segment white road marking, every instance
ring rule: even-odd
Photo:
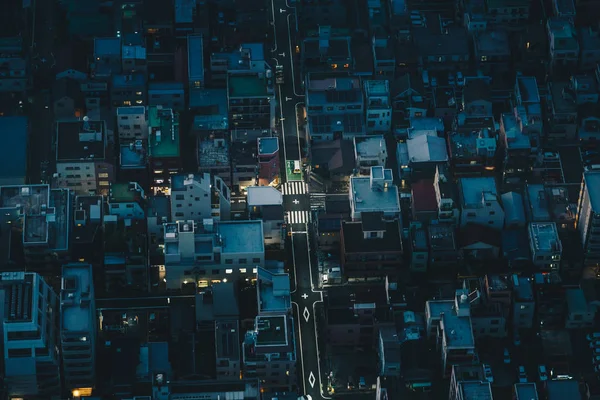
[[[310,312],[309,312],[307,307],[305,307],[303,314],[303,316],[306,322],[308,322],[310,318]]]
[[[308,296],[305,292],[301,297],[305,300],[309,297]]]
[[[288,217],[288,222],[291,224],[304,224],[308,222],[309,216],[309,212],[307,211],[290,211]]]
[[[282,186],[281,190],[283,195],[297,195],[306,194],[307,192],[307,185],[305,182],[299,181],[289,181],[291,182],[287,182]]]
[[[308,379],[310,386],[311,384],[311,388],[314,388],[314,384],[315,386],[316,379],[312,371],[311,370],[309,377],[309,381]]]

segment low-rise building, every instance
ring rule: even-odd
[[[254,330],[246,332],[243,344],[243,373],[246,378],[257,378],[263,381],[263,386],[273,391],[293,391],[296,386],[296,362],[297,364],[294,320],[286,314],[256,316]]]
[[[562,254],[562,246],[555,223],[541,223],[531,222],[528,227],[530,248],[532,256],[532,263],[541,270],[553,270],[557,271],[560,267]]]
[[[185,91],[184,84],[180,82],[150,82],[148,85],[148,106],[156,107],[160,106],[179,112],[185,110],[186,103],[185,100]]]
[[[384,136],[355,136],[353,139],[355,156],[358,172],[362,175],[369,175],[371,167],[376,166],[386,167],[387,157],[388,157],[386,144]]]
[[[261,316],[290,314],[292,309],[290,282],[290,276],[286,273],[276,273],[263,268],[259,268],[256,276],[257,284],[256,284],[258,304],[258,314]]]
[[[0,76],[0,92],[9,93],[24,93],[31,86],[31,74],[27,65],[31,65],[27,60],[23,51],[24,47],[23,42],[23,37],[20,35],[8,38],[3,37],[0,47],[0,67],[3,72]]]
[[[204,50],[203,39],[203,35],[199,34],[187,35],[187,65],[188,89],[190,90],[203,88],[205,85],[205,78],[204,59],[203,54]]]
[[[386,220],[383,211],[362,212],[360,221],[348,222],[342,222],[341,235],[341,264],[343,272],[349,282],[371,281],[384,280],[386,276],[394,276],[399,273],[403,262],[403,247],[401,235],[401,223],[397,220]]]
[[[119,139],[123,141],[138,140],[144,140],[148,138],[148,123],[146,115],[146,108],[143,106],[133,106],[129,107],[117,107],[117,126]]]
[[[368,134],[385,134],[391,132],[392,110],[390,96],[390,90],[389,81],[385,80],[366,80],[364,84],[366,123],[366,130]]]
[[[111,78],[110,93],[111,102],[113,107],[132,106],[145,106],[146,104],[147,87],[146,82],[146,74],[139,72],[128,74],[113,74]]]
[[[261,220],[249,221],[233,221],[214,223],[212,219],[205,219],[202,224],[191,221],[181,221],[164,224],[164,251],[165,255],[166,285],[168,289],[179,289],[187,282],[196,280],[199,286],[205,286],[228,279],[236,279],[254,276],[258,267],[264,266],[264,253],[263,224]]]
[[[351,47],[351,37],[343,32],[344,30],[337,29],[329,25],[319,25],[318,30],[315,34],[305,38],[302,43],[302,47],[301,51],[303,70],[306,72],[328,70],[337,70],[348,71],[353,67]]]
[[[250,219],[262,220],[265,246],[274,246],[283,248],[285,241],[284,214],[283,201],[283,197],[280,191],[270,186],[251,186],[247,188],[247,200],[248,212]]]
[[[50,189],[49,185],[26,185],[22,186],[0,186],[0,210],[13,225],[21,227],[23,251],[30,270],[44,269],[53,264],[58,267],[64,261],[68,259],[69,242],[71,222],[71,192],[67,189]]]
[[[259,170],[258,174],[259,184],[263,186],[268,185],[277,185],[279,182],[280,161],[279,152],[279,140],[275,137],[263,137],[257,139],[258,158]]]
[[[512,299],[513,299],[512,310],[513,326],[517,329],[530,329],[533,325],[535,309],[535,298],[533,292],[533,287],[531,281],[527,278],[514,275],[512,277],[512,288],[513,292]]]
[[[495,29],[495,30],[486,31],[477,33],[474,37],[474,54],[475,60],[479,68],[488,73],[492,71],[508,70],[511,59],[511,51],[508,32],[504,30]]]
[[[0,157],[4,161],[0,173],[0,186],[7,185],[21,185],[25,184],[28,170],[29,129],[28,118],[21,116],[2,116],[0,119],[0,140],[3,144]],[[45,181],[45,175],[40,178]]]
[[[216,367],[216,372],[217,380],[227,380],[238,379],[241,373],[240,335],[238,320],[214,320],[215,337]]]
[[[593,327],[595,318],[595,311],[588,302],[585,296],[584,291],[580,288],[567,288],[565,294],[566,300],[567,316],[566,314],[565,328],[570,329],[588,329]]]
[[[143,187],[147,188],[149,185],[149,175],[147,159],[147,151],[142,140],[136,140],[132,142],[119,145],[119,169],[117,175],[119,181],[137,182]]]
[[[91,121],[84,117],[84,121],[61,121],[57,123],[56,140],[56,169],[58,176],[56,182],[59,187],[69,188],[79,194],[107,194],[110,184],[114,179],[114,167],[111,162],[111,158],[107,143],[106,125],[104,121]]]
[[[576,69],[579,61],[579,55],[580,49],[573,23],[568,19],[557,17],[548,18],[547,25],[547,30],[550,43],[549,49],[550,51],[550,67],[554,70],[558,69],[571,71]]]
[[[152,181],[151,185],[154,187],[164,188],[169,187],[172,174],[180,172],[181,167],[180,146],[179,115],[170,108],[164,108],[160,106],[151,106],[147,107],[149,132],[148,137],[148,159],[151,172]]]
[[[575,97],[570,89],[570,82],[558,81],[548,84],[550,112],[550,121],[547,134],[548,138],[555,141],[568,140],[574,139],[577,131],[577,105]]]
[[[255,72],[251,71],[237,71],[228,73],[227,80],[229,120],[233,128],[238,129],[249,128],[270,129],[274,126],[275,110],[276,100],[275,102],[274,85],[272,77],[268,77],[265,71],[259,71]]]
[[[496,161],[495,158],[497,146],[497,135],[493,133],[490,129],[485,128],[460,132],[452,132],[447,135],[450,162],[457,174],[479,174],[486,170],[493,170]]]
[[[397,152],[397,158],[399,169],[399,175],[404,180],[416,180],[420,178],[433,178],[438,164],[447,164],[448,158],[445,139],[433,134],[424,134],[410,138],[404,143],[398,143]]]
[[[578,37],[580,45],[579,66],[579,71],[594,71],[600,63],[600,32],[597,27],[590,26],[580,29]]]
[[[490,227],[496,229],[502,229],[504,225],[504,214],[497,191],[494,178],[482,177],[480,178],[461,178],[459,181],[461,205],[461,226],[465,226],[469,224],[478,224]]]
[[[475,364],[471,366],[465,365],[456,365],[452,366],[450,385],[449,400],[493,400],[492,390],[490,382],[486,378],[485,373],[481,364]]]
[[[361,213],[370,212],[383,212],[385,218],[396,218],[400,213],[400,201],[397,187],[393,183],[393,177],[391,169],[386,169],[380,166],[371,168],[369,177],[351,177],[350,182],[349,195],[352,220],[361,220]]]
[[[224,183],[231,186],[231,170],[230,149],[229,144],[226,139],[222,138],[206,139],[199,138],[197,142],[197,154],[198,168],[200,173],[208,173],[213,176],[218,177],[223,180]]]
[[[448,179],[449,173],[446,166],[438,164],[434,178],[434,187],[437,205],[438,217],[438,221],[442,223],[449,223],[454,225],[458,225],[460,218],[459,201],[459,197],[456,191],[456,187],[454,183]]]
[[[171,194],[170,198],[171,206],[171,221],[189,221],[187,220],[199,221],[210,219],[217,221],[230,219],[230,191],[221,178],[206,173],[202,174],[185,174],[173,175],[171,179]]]
[[[534,383],[515,383],[513,386],[513,395],[515,400],[539,400],[536,384]]]
[[[146,198],[143,188],[136,182],[130,182],[128,183],[113,183],[110,188],[109,192],[108,201],[109,215],[115,215],[120,219],[145,219]]]

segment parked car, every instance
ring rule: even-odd
[[[544,381],[548,380],[548,373],[545,365],[539,365],[538,368],[538,372],[539,380],[543,382]]]
[[[594,364],[600,364],[600,355],[596,355],[598,356],[593,356],[593,359],[592,360]]]
[[[513,339],[514,343],[515,346],[519,346],[521,344],[521,340],[518,332],[516,330],[513,335]]]
[[[527,375],[524,366],[519,366],[518,369],[518,377],[519,383],[527,383]]]
[[[462,73],[463,72],[458,71],[456,74],[456,81],[458,86],[464,86],[464,77]]]
[[[509,364],[511,363],[511,359],[510,354],[507,348],[505,348],[503,354],[503,359],[505,364]]]
[[[594,340],[589,343],[589,347],[591,348],[600,347],[600,340]]]
[[[448,85],[451,86],[455,86],[456,82],[454,73],[450,72],[448,74]]]
[[[591,342],[592,341],[600,341],[600,332],[595,332],[588,334],[586,337],[587,340]]]
[[[493,383],[494,381],[494,379],[490,365],[487,364],[483,364],[484,377],[488,382]]]

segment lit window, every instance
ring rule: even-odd
[[[126,106],[131,106],[131,101],[127,100],[122,102],[124,103],[123,104]]]
[[[225,272],[227,274],[231,274],[233,273],[233,269],[226,269]]]
[[[247,271],[247,269],[245,268],[240,268],[239,271],[241,273],[246,273]]]
[[[108,178],[108,173],[99,173],[99,178]]]
[[[136,93],[137,96],[141,96],[142,94],[143,93],[139,91],[137,92]]]
[[[141,104],[144,102],[141,100],[136,100],[136,104],[142,105]]]
[[[252,272],[254,273],[252,274],[256,274],[257,272],[257,268],[253,268]]]
[[[100,181],[100,186],[109,186],[109,182],[107,181]]]

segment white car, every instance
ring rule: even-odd
[[[545,365],[540,365],[539,364],[538,369],[539,380],[543,382],[548,380],[548,374]]]
[[[494,381],[494,379],[490,365],[487,364],[483,364],[484,377],[488,382],[493,383]]]

